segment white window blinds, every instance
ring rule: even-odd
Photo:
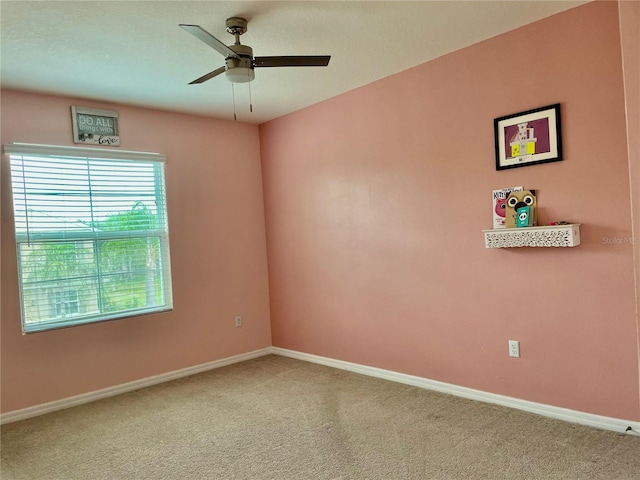
[[[23,328],[25,333],[172,309],[168,226],[164,178],[164,156],[153,153],[22,144],[6,144],[3,149],[10,158]]]

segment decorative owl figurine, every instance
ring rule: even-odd
[[[506,200],[506,228],[516,228],[516,215],[519,208],[527,206],[530,207],[530,213],[533,218],[533,226],[537,226],[537,206],[535,190],[524,190],[520,191],[514,191],[509,194]]]

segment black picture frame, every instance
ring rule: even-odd
[[[496,170],[501,170],[558,161],[563,160],[562,145],[560,104],[558,103],[501,117],[494,119]]]

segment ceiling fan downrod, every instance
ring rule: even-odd
[[[226,20],[226,31],[235,37],[235,45],[240,45],[240,41],[239,39],[242,34],[246,33],[248,24],[247,20],[241,17],[231,17]]]

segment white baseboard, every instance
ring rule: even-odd
[[[300,360],[306,361],[365,375],[453,395],[482,402],[495,404],[569,422],[617,432],[640,436],[640,422],[602,416],[549,405],[542,404],[487,392],[387,370],[285,349],[278,347],[271,347],[271,353]]]
[[[273,353],[271,346],[262,349],[190,367],[185,368],[107,388],[47,403],[5,413],[0,416],[0,425],[26,419],[91,402],[113,396],[192,375],[259,357]]]
[[[640,422],[607,417],[514,398],[387,370],[276,347],[267,347],[262,349],[138,380],[96,391],[5,413],[0,416],[0,425],[22,420],[87,403],[214,369],[271,354],[279,355],[387,380],[483,402],[496,404],[569,422],[617,432],[640,436]]]

